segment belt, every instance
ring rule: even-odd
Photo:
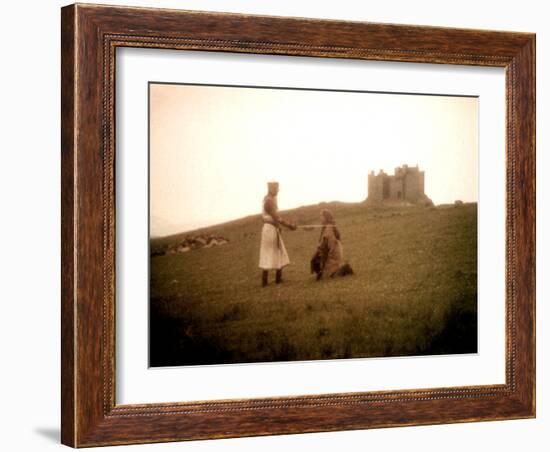
[[[280,226],[276,223],[270,220],[265,220],[264,218],[263,223],[265,224],[269,224],[277,228]]]
[[[280,247],[280,240],[281,230],[281,226],[278,224],[272,221],[268,220],[263,220],[263,223],[272,225],[277,230],[277,234],[278,244]]]

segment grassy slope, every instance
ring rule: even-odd
[[[330,203],[287,211],[285,217],[301,224],[318,223],[319,210],[324,207],[332,209],[341,231],[345,257],[355,270],[356,275],[317,283],[309,272],[309,261],[317,242],[319,231],[284,231],[284,238],[292,263],[284,272],[284,283],[261,288],[258,261],[261,221],[255,216],[201,230],[229,238],[231,243],[223,246],[151,258],[151,365],[168,365],[299,360],[475,352],[477,341],[477,204],[469,204],[455,207],[366,209],[362,204]],[[182,236],[152,240],[151,248],[166,246]]]

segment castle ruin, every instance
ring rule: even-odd
[[[368,176],[368,194],[367,203],[373,205],[386,203],[399,204],[412,204],[433,205],[433,202],[427,196],[424,191],[424,171],[420,171],[418,165],[411,167],[404,165],[403,166],[395,168],[394,175],[387,174],[381,169],[377,175],[373,170]]]

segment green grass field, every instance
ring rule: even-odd
[[[477,204],[430,207],[366,208],[364,204],[324,203],[283,212],[284,217],[300,224],[318,223],[320,208],[328,208],[333,212],[342,236],[344,255],[355,271],[355,275],[317,282],[309,272],[309,262],[317,243],[319,231],[283,231],[284,239],[292,263],[283,272],[284,283],[275,286],[271,273],[269,286],[262,289],[258,265],[261,222],[259,215],[200,230],[227,238],[231,241],[223,246],[193,250],[186,253],[151,257],[150,265],[150,366],[329,359],[438,354],[471,353],[477,352]],[[152,252],[182,240],[185,234],[150,241]]]

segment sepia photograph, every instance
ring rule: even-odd
[[[158,367],[471,354],[478,353],[478,96],[309,89],[282,87],[184,84],[149,82],[149,367]]]

